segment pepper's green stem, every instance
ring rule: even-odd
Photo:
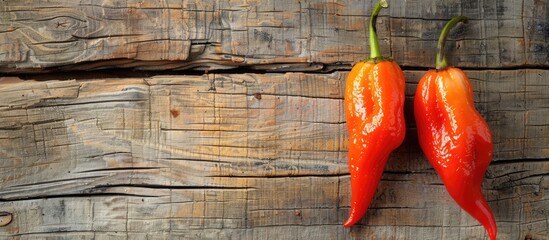
[[[445,44],[447,36],[452,28],[458,23],[460,22],[467,23],[468,19],[467,17],[463,16],[458,16],[453,18],[445,25],[445,26],[442,31],[439,38],[437,47],[436,64],[436,69],[438,70],[442,70],[446,68],[447,68],[448,64],[447,65],[446,57],[444,51]]]
[[[387,8],[388,4],[387,0],[379,0],[375,6],[372,13],[369,24],[369,32],[370,54],[370,60],[374,60],[375,61],[377,59],[382,58],[379,48],[378,40],[375,25],[377,18],[377,17],[379,13],[382,8]]]

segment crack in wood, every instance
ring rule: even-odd
[[[149,184],[105,184],[103,185],[97,185],[93,187],[90,191],[94,191],[100,189],[102,190],[110,188],[126,187],[130,187],[156,189],[170,189],[193,190],[252,190],[256,187],[251,187],[229,186],[204,186],[182,185],[171,185]]]
[[[245,178],[252,179],[256,178],[259,179],[267,179],[274,178],[272,179],[281,178],[290,178],[288,179],[297,178],[324,178],[341,177],[350,176],[350,174],[348,173],[338,173],[316,174],[299,174],[301,173],[293,174],[289,174],[285,173],[284,175],[256,175],[258,176],[250,175],[209,175],[206,177],[219,178],[238,178],[247,179]]]
[[[198,70],[190,68],[183,68],[176,70],[141,70],[137,69],[130,72],[121,73],[119,69],[112,68],[104,70],[104,66],[98,66],[99,70],[89,69],[85,71],[73,70],[66,71],[61,74],[54,69],[48,70],[47,68],[41,69],[39,74],[28,72],[22,72],[14,73],[7,69],[3,69],[0,65],[0,70],[6,71],[1,77],[17,77],[22,79],[45,80],[55,79],[56,80],[78,80],[95,79],[99,76],[107,78],[150,77],[166,75],[176,75],[201,76],[207,73],[228,74],[268,74],[275,73],[280,74],[298,72],[305,72],[313,74],[324,74],[328,75],[342,71],[351,71],[352,64],[322,64],[322,68],[308,70],[300,68],[298,69],[292,69],[292,63],[285,63],[289,68],[281,69],[272,69],[266,68],[262,69],[254,68],[247,66],[232,65],[228,68],[211,70]],[[463,70],[468,71],[505,71],[528,70],[549,70],[549,65],[523,65],[521,66],[497,67],[459,67]],[[425,67],[402,65],[401,68],[404,71],[427,71],[435,68],[430,67]],[[90,66],[108,62],[100,62],[90,63]],[[184,65],[193,65],[189,62],[185,62]],[[182,62],[173,61],[173,64],[178,64]],[[132,61],[133,65],[140,61]],[[85,64],[80,67],[86,68]],[[301,66],[300,63],[295,66]]]
[[[154,195],[137,194],[119,193],[69,193],[65,194],[61,194],[41,195],[36,196],[22,197],[8,198],[0,197],[0,203],[14,203],[22,201],[42,200],[51,199],[60,199],[81,198],[85,198],[108,197],[141,197],[139,198],[157,197]]]
[[[19,188],[32,187],[36,187],[41,185],[45,185],[55,183],[60,183],[83,180],[90,179],[94,179],[101,178],[101,176],[88,176],[84,177],[77,177],[65,179],[60,179],[48,181],[44,181],[35,183],[24,184],[20,184],[9,186],[7,187],[10,188]]]

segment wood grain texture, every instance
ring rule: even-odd
[[[112,67],[119,68],[134,68],[143,70],[190,69],[207,70],[232,68],[243,66],[253,69],[275,71],[325,71],[350,68],[351,64],[368,56],[369,50],[366,26],[374,1],[343,0],[339,1],[285,1],[169,0],[164,1],[144,0],[94,0],[79,1],[57,0],[4,0],[0,6],[0,71],[17,72],[47,71],[82,70]],[[549,5],[546,0],[441,0],[393,0],[389,9],[381,12],[378,25],[382,53],[391,56],[404,66],[417,67],[432,67],[434,63],[434,51],[440,30],[447,20],[454,16],[465,15],[470,18],[469,25],[457,29],[450,37],[447,48],[460,51],[451,51],[449,62],[472,68],[543,67],[549,65]]]
[[[346,71],[328,74],[223,74],[158,76],[146,78],[100,79],[53,81],[22,81],[16,78],[0,78],[0,210],[13,213],[13,222],[0,228],[0,238],[7,239],[198,239],[485,239],[484,229],[453,202],[435,172],[421,153],[416,139],[411,106],[416,83],[424,72],[406,70],[407,88],[406,116],[409,130],[404,144],[392,154],[367,216],[358,225],[349,230],[341,226],[349,211],[349,178],[346,160],[347,144],[342,100]],[[477,107],[494,132],[495,158],[486,174],[483,189],[497,221],[500,239],[547,239],[549,235],[549,156],[549,86],[547,70],[466,71],[472,79]]]

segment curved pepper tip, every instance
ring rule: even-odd
[[[490,229],[489,231],[488,229],[488,234],[491,240],[496,240],[496,234],[495,229]]]
[[[345,227],[350,227],[354,225],[358,220],[351,215],[343,225]]]
[[[351,206],[350,212],[348,218],[343,225],[345,227],[350,227],[354,225],[358,222],[359,222],[362,217],[366,211],[366,210],[359,206],[359,208],[358,210],[356,206]]]
[[[496,240],[497,232],[497,227],[495,221],[496,220],[492,217],[490,222],[488,226],[485,226],[486,230],[488,233],[490,240]]]
[[[491,240],[496,240],[497,232],[497,226],[495,220],[492,213],[490,209],[488,209],[489,213],[488,220],[482,223],[487,232],[490,239]]]

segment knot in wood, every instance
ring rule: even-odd
[[[0,227],[8,225],[12,221],[13,217],[12,213],[7,212],[3,211],[1,212],[0,213]]]

